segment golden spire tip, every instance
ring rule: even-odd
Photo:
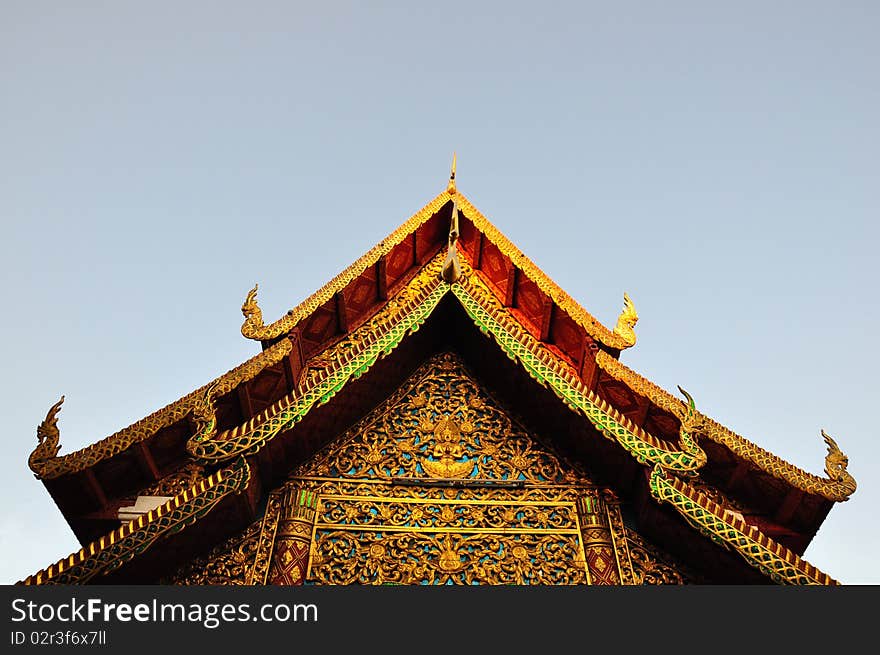
[[[447,193],[454,194],[456,190],[455,180],[456,170],[456,154],[454,151],[453,157],[450,176],[449,181],[447,188]]]

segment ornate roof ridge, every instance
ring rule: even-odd
[[[683,518],[700,532],[714,541],[721,543],[741,556],[752,566],[779,584],[839,585],[840,583],[755,527],[732,514],[682,479],[666,473],[658,466],[653,469],[650,479],[651,494],[657,501],[670,503]]]
[[[39,442],[29,458],[29,466],[38,479],[51,479],[87,469],[99,462],[123,451],[129,447],[154,435],[161,429],[169,426],[190,414],[208,389],[212,389],[215,397],[227,393],[243,382],[250,380],[264,369],[277,363],[292,351],[292,343],[285,339],[188,394],[128,426],[88,446],[68,454],[58,456],[60,434],[57,425],[57,415],[63,398],[51,408],[46,418],[37,429]]]
[[[245,318],[241,331],[242,335],[249,339],[265,341],[276,338],[289,331],[351,282],[395,247],[453,198],[447,191],[443,191],[381,241],[297,306],[275,321],[267,325],[263,324],[261,312],[256,305],[256,288],[250,292],[242,308]]]
[[[327,350],[339,350],[329,355],[333,360],[330,366],[313,375],[306,373],[296,388],[258,414],[239,425],[218,433],[215,409],[213,403],[215,395],[209,387],[204,392],[194,412],[198,428],[186,445],[190,456],[201,462],[222,462],[239,455],[255,453],[277,434],[300,420],[316,405],[329,401],[352,377],[358,377],[382,357],[392,352],[407,334],[417,330],[448,290],[439,275],[444,255],[440,253],[429,261],[419,274],[409,282],[400,296],[389,300],[374,316],[348,335],[346,339]],[[326,350],[315,356],[326,357]]]
[[[700,434],[726,447],[739,457],[750,462],[773,477],[784,480],[799,490],[838,502],[846,501],[857,488],[856,481],[847,470],[848,459],[840,450],[834,440],[823,433],[828,447],[825,464],[827,479],[808,472],[764,449],[709,417],[698,412],[698,418],[703,428]],[[678,417],[682,416],[685,406],[683,402],[662,388],[627,367],[618,360],[600,350],[596,356],[597,365],[615,379],[626,384],[634,392],[646,398],[659,407]]]
[[[243,457],[224,469],[219,470],[176,495],[158,507],[126,523],[75,552],[17,583],[25,585],[60,584],[82,584],[98,574],[105,574],[140,554],[154,543],[158,537],[170,530],[179,531],[195,522],[207,513],[223,498],[234,492],[239,492],[247,487],[251,474],[250,467]],[[108,550],[115,550],[114,556],[102,558],[98,556]]]
[[[489,240],[497,246],[502,253],[549,297],[592,337],[609,347],[622,350],[634,346],[636,339],[632,327],[637,319],[632,303],[624,293],[625,303],[621,318],[613,330],[609,329],[585,309],[557,284],[530,259],[464,196],[458,193],[459,208]]]
[[[274,339],[289,331],[386,254],[449,202],[454,200],[462,213],[520,270],[593,338],[611,348],[623,350],[634,345],[637,339],[632,329],[638,318],[631,300],[624,293],[624,309],[614,329],[609,329],[586,310],[525,255],[459,191],[452,187],[442,192],[361,257],[301,303],[281,317],[268,325],[263,323],[262,313],[256,302],[257,286],[250,291],[242,307],[245,320],[241,328],[242,335],[250,339],[264,341]]]
[[[568,407],[587,418],[607,439],[616,442],[640,463],[648,465],[660,464],[666,469],[692,476],[706,461],[706,455],[692,438],[695,428],[693,402],[688,395],[690,412],[682,417],[679,447],[658,439],[633,423],[585,387],[570,366],[541,345],[500,303],[494,295],[473,272],[469,264],[464,263],[462,279],[453,284],[445,284],[438,275],[445,255],[437,254],[403,290],[400,299],[393,299],[348,337],[356,345],[341,350],[332,366],[313,377],[305,377],[298,387],[259,414],[237,426],[218,433],[212,391],[208,388],[194,414],[199,428],[186,444],[190,456],[203,463],[219,463],[237,456],[255,454],[270,440],[305,416],[314,405],[326,402],[353,377],[358,377],[383,356],[393,351],[407,333],[416,329],[424,322],[446,293],[454,294],[479,329],[491,335],[508,356],[518,361],[536,382],[552,389]]]
[[[200,428],[186,446],[197,461],[213,463],[230,462],[226,477],[235,472],[236,483],[211,502],[210,507],[234,490],[243,488],[238,464],[246,455],[255,453],[274,436],[307,413],[314,406],[332,397],[348,380],[368,370],[378,358],[390,353],[407,333],[418,329],[446,292],[455,295],[480,329],[491,334],[508,356],[519,361],[533,379],[552,389],[569,407],[589,420],[605,437],[620,444],[637,462],[653,467],[651,494],[660,502],[670,502],[683,517],[704,534],[721,541],[741,554],[749,563],[777,581],[834,584],[832,579],[805,561],[801,566],[798,556],[749,525],[724,514],[708,498],[679,479],[676,475],[693,475],[706,461],[705,454],[693,438],[702,422],[689,395],[687,404],[677,401],[676,412],[682,423],[679,451],[653,437],[585,388],[567,364],[545,348],[506,310],[466,264],[464,277],[454,285],[443,284],[438,275],[444,253],[438,253],[406,287],[407,292],[392,300],[370,320],[355,330],[370,332],[361,353],[344,350],[335,365],[313,378],[304,378],[300,387],[243,424],[217,435],[212,401],[216,387],[214,383],[204,386],[197,407],[192,410]],[[72,573],[83,580],[110,570],[100,562],[94,572],[88,567],[98,553],[116,544],[121,554],[113,559],[123,564],[132,544],[145,547],[170,528],[187,526],[196,514],[183,507],[191,498],[211,487],[210,478],[177,496],[159,509],[124,526],[26,580],[25,584],[66,581],[72,568],[82,566],[83,574]],[[166,525],[156,527],[156,520],[167,514]],[[223,472],[215,474],[217,484],[223,480]],[[272,348],[290,342],[286,339]]]

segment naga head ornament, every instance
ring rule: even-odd
[[[262,312],[258,305],[257,300],[258,284],[255,284],[252,290],[249,291],[241,308],[242,313],[245,317],[245,322],[261,328],[263,324]]]
[[[47,413],[46,418],[37,426],[37,434],[38,444],[29,457],[29,467],[40,478],[41,463],[54,458],[60,449],[60,432],[57,426],[58,415],[65,398],[62,394],[59,401],[52,406]]]
[[[697,412],[694,399],[689,393],[680,386],[678,386],[679,391],[685,396],[687,402],[684,415],[680,417],[681,424],[679,433],[680,441],[683,450],[694,456],[697,469],[702,467],[707,461],[707,455],[703,449],[697,444],[697,436],[705,430],[704,417]]]
[[[624,306],[619,316],[615,327],[613,333],[619,337],[629,346],[635,345],[636,340],[636,336],[633,328],[636,324],[639,318],[633,302],[629,297],[627,293],[624,293]]]
[[[822,429],[821,433],[828,448],[828,452],[825,459],[825,472],[831,479],[840,481],[851,477],[846,470],[848,465],[848,457],[841,451],[833,438]]]

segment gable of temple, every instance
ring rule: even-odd
[[[635,344],[636,311],[629,297],[613,331],[604,327],[547,278],[451,185],[447,190],[313,296],[273,323],[265,324],[252,290],[243,306],[243,335],[260,341],[264,352],[145,419],[76,453],[59,456],[58,402],[38,429],[39,443],[29,462],[84,545],[82,550],[25,579],[25,583],[208,582],[237,584],[436,583],[466,584],[700,582],[835,583],[800,557],[830,508],[856,490],[845,456],[827,434],[826,478],[802,471],[700,413],[690,394],[671,395],[619,363],[621,351]]]
[[[292,472],[290,479],[271,495],[265,517],[206,556],[183,566],[164,581],[179,584],[301,584],[605,584],[680,583],[697,581],[695,574],[624,526],[620,500],[609,490],[596,485],[578,465],[566,461],[515,420],[470,373],[457,355],[445,352],[431,358],[377,408],[312,459]],[[271,556],[257,560],[259,542],[272,542]]]

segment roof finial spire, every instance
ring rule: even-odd
[[[457,199],[453,198],[452,216],[448,238],[448,249],[446,258],[441,273],[441,278],[447,283],[452,284],[459,280],[462,272],[462,268],[458,256],[456,243],[459,237],[459,213],[456,200]]]
[[[455,195],[456,191],[455,177],[456,173],[456,154],[454,151],[453,157],[450,176],[447,188],[447,192],[451,195]]]

